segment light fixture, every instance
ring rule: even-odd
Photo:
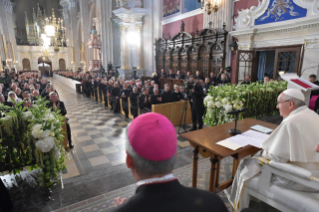
[[[213,6],[213,0],[201,0],[201,9],[205,9],[205,13],[206,11],[209,16],[212,12],[216,13],[218,10],[219,9],[218,4],[218,0],[214,0],[215,2],[215,6]]]
[[[286,73],[284,72],[286,71],[280,71],[278,72],[280,76]]]

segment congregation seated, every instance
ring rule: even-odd
[[[243,159],[240,163],[234,179],[230,197],[230,201],[234,204],[240,199],[242,187],[244,183],[260,173],[260,167],[253,161],[258,157],[263,156],[265,159],[280,163],[288,163],[309,171],[315,177],[319,177],[319,155],[315,150],[318,144],[318,136],[319,116],[306,106],[304,94],[300,90],[294,89],[288,89],[279,95],[277,101],[277,107],[279,110],[280,114],[284,119],[282,122],[262,144],[262,150],[257,153],[253,158],[247,159]],[[296,190],[302,192],[319,192],[319,190],[314,189],[274,174],[272,177],[271,184],[291,190]]]
[[[317,80],[317,76],[313,74],[309,76],[309,81],[314,84],[318,86],[319,86],[319,81]],[[314,95],[319,95],[319,90],[313,90],[315,91],[311,91],[311,97]],[[316,109],[315,111],[317,111]]]

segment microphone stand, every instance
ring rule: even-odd
[[[234,129],[230,129],[229,132],[230,134],[234,135],[241,134],[241,131],[237,129],[237,124],[239,113],[241,113],[247,111],[247,108],[241,108],[243,109],[231,111],[227,113],[228,115],[233,114],[235,115],[235,127]]]

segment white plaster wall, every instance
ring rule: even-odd
[[[301,77],[307,80],[309,79],[309,75],[314,74],[318,77],[319,71],[319,62],[318,58],[319,52],[319,48],[306,48],[305,51]]]

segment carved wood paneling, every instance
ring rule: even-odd
[[[177,33],[172,39],[168,40],[161,38],[155,41],[156,51],[156,65],[158,73],[163,67],[167,74],[171,68],[175,74],[179,69],[185,76],[187,71],[191,71],[191,74],[195,75],[196,71],[200,71],[201,75],[205,77],[213,70],[216,75],[219,69],[225,67],[225,59],[226,54],[225,49],[225,42],[228,32],[224,29],[222,32],[215,29],[204,29],[194,37],[185,32]]]

